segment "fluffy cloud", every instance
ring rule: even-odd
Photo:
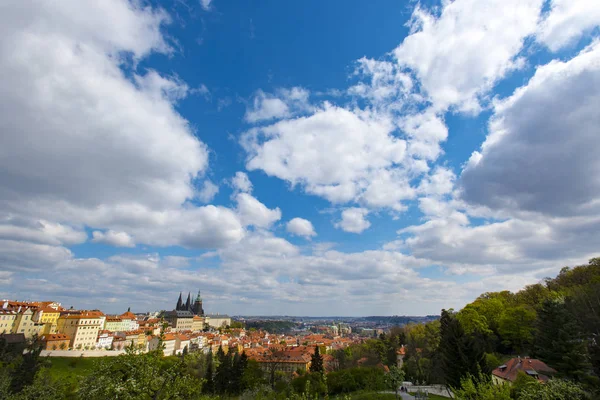
[[[355,233],[360,233],[369,228],[371,224],[366,218],[369,212],[366,208],[349,208],[342,211],[341,216],[341,220],[335,224],[336,227],[345,231]]]
[[[244,134],[241,142],[248,153],[247,168],[250,170],[261,169],[268,174],[287,181],[293,185],[301,184],[308,193],[319,195],[335,203],[343,203],[351,201],[363,201],[368,205],[379,207],[385,206],[402,209],[401,201],[414,197],[405,172],[393,169],[400,167],[405,158],[406,142],[392,134],[394,127],[390,120],[383,118],[376,118],[368,113],[351,111],[346,109],[325,104],[322,109],[307,117],[280,121],[272,125],[260,128],[254,128]]]
[[[309,238],[317,235],[311,222],[308,220],[301,218],[295,218],[291,220],[286,224],[286,230],[291,233],[295,235],[304,237]]]
[[[216,195],[219,191],[219,187],[210,181],[206,180],[203,184],[202,189],[198,192],[197,196],[202,202],[207,203],[211,201]]]
[[[11,239],[36,243],[55,245],[70,245],[84,243],[87,239],[87,234],[82,230],[66,225],[51,222],[43,220],[36,220],[8,215],[0,218],[0,239]]]
[[[483,225],[470,225],[467,217],[460,213],[454,213],[449,216],[432,219],[421,225],[417,225],[402,229],[398,233],[410,235],[401,243],[387,248],[400,247],[410,251],[413,256],[427,259],[446,266],[453,273],[515,274],[524,273],[536,273],[550,267],[556,272],[560,265],[575,265],[584,263],[597,252],[597,245],[592,238],[600,233],[600,219],[537,218],[528,220],[515,218]],[[544,275],[536,277],[541,280]]]
[[[261,228],[268,228],[275,222],[281,219],[281,212],[279,208],[271,209],[268,208],[262,203],[248,193],[240,193],[236,195],[237,207],[237,211],[244,225],[250,225]]]
[[[368,99],[371,103],[380,106],[389,106],[391,101],[398,102],[406,99],[413,88],[413,81],[409,74],[399,69],[397,65],[390,61],[375,60],[364,57],[357,61],[357,67],[354,75],[364,80],[352,86],[348,90],[348,94]]]
[[[26,273],[30,273],[42,271],[51,271],[62,263],[71,259],[72,255],[71,251],[63,247],[12,240],[0,240],[0,264],[4,271]]]
[[[479,109],[479,97],[494,86],[496,82],[511,70],[519,67],[519,60],[515,58],[522,48],[524,39],[535,32],[543,0],[458,0],[450,2],[444,2],[439,17],[417,6],[413,14],[411,24],[412,33],[393,52],[398,63],[415,71],[425,93],[431,100],[436,110],[443,110],[451,106],[467,111],[475,111]]]
[[[211,9],[211,4],[213,0],[200,0],[201,7],[205,10],[208,11]]]
[[[550,5],[550,10],[546,15],[536,35],[537,40],[549,47],[551,51],[556,51],[574,42],[587,32],[591,31],[595,27],[600,26],[600,4],[596,1],[551,0]]]
[[[101,243],[110,245],[118,247],[135,247],[135,243],[132,237],[125,232],[116,232],[111,230],[105,231],[107,232],[95,231],[92,234],[92,241],[96,243]]]
[[[252,193],[253,186],[247,174],[243,172],[238,171],[232,179],[232,185],[235,190],[241,192],[248,193]]]
[[[438,166],[433,171],[433,172],[422,180],[419,187],[419,193],[432,196],[439,196],[451,193],[454,188],[455,174],[450,169]]]
[[[275,95],[268,94],[260,90],[255,95],[252,105],[248,107],[244,119],[250,123],[254,123],[289,117],[299,112],[306,111],[309,107],[308,102],[309,92],[303,88],[297,87],[289,89],[279,89]]]
[[[600,162],[597,155],[600,150],[600,113],[595,105],[600,103],[600,42],[596,42],[567,62],[553,61],[539,68],[527,85],[516,90],[513,95],[495,105],[495,113],[490,122],[490,133],[479,152],[474,153],[460,179],[463,197],[466,201],[496,209],[537,212],[555,216],[595,214],[600,210]]]
[[[208,150],[173,106],[189,92],[187,85],[176,78],[166,77],[153,70],[141,74],[135,68],[136,63],[153,52],[170,53],[171,49],[160,31],[169,19],[164,11],[141,6],[136,2],[113,0],[82,3],[68,0],[51,5],[46,3],[28,7],[7,2],[0,6],[0,75],[4,77],[0,82],[0,129],[3,133],[0,138],[0,204],[5,211],[34,220],[47,220],[47,226],[80,226],[85,224],[95,229],[129,232],[141,243],[221,246],[243,237],[241,224],[233,212],[214,207],[196,208],[184,206],[189,198],[208,196],[205,190],[196,193],[194,182],[201,179],[208,165]],[[213,217],[225,216],[225,225],[214,222]],[[209,234],[204,229],[215,230]]]

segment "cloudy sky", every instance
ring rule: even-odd
[[[446,0],[408,1],[152,0],[7,0],[0,3],[0,298],[61,301],[63,305],[117,312],[172,308],[180,291],[202,291],[207,311],[235,314],[341,315],[438,314],[441,308],[459,308],[483,292],[518,288],[556,274],[564,265],[576,265],[600,254],[600,4],[595,0]]]

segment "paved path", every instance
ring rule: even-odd
[[[407,393],[400,392],[400,398],[404,400],[414,400],[414,397],[410,395]]]

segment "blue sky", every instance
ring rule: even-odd
[[[340,315],[437,314],[441,308],[459,308],[484,291],[516,290],[598,255],[600,168],[596,155],[600,147],[600,98],[600,5],[590,0],[456,0],[452,2],[266,1],[189,0],[149,1],[108,0],[81,4],[74,0],[51,4],[1,5],[0,52],[0,110],[0,298],[55,299],[66,305],[115,312],[131,307],[137,311],[171,308],[180,291],[203,291],[207,311],[239,314]]]

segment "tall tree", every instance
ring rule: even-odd
[[[386,381],[388,388],[394,390],[396,398],[397,399],[399,398],[398,391],[399,388],[402,384],[404,380],[405,375],[404,371],[396,366],[392,366],[386,376]]]
[[[320,354],[319,346],[315,346],[315,350],[311,358],[311,362],[310,371],[314,373],[314,372],[319,373],[324,373],[323,358]]]
[[[217,358],[219,363],[216,369],[215,378],[215,389],[217,393],[222,394],[227,393],[230,389],[230,384],[232,365],[232,359],[231,352],[225,353],[224,352],[221,345],[217,353]]]
[[[536,317],[536,313],[532,307],[521,305],[510,307],[505,310],[500,318],[498,330],[503,340],[503,344],[517,353],[524,354],[529,347],[533,337],[534,325]]]
[[[451,311],[442,310],[440,321],[441,327],[441,338],[439,348],[445,380],[446,384],[452,388],[456,389],[461,387],[461,380],[470,374],[472,377],[478,377],[482,373],[488,373],[485,361],[485,354],[474,343],[472,338],[465,334],[461,324]]]
[[[591,366],[587,352],[586,343],[583,339],[581,329],[574,317],[567,308],[563,298],[545,300],[538,314],[537,333],[535,340],[535,355],[549,365],[557,370],[559,376],[570,378],[581,382],[586,377]]]
[[[214,369],[213,354],[211,350],[207,355],[206,368],[206,372],[204,378],[205,378],[205,382],[202,388],[202,393],[211,395],[215,393],[214,374]]]
[[[243,391],[242,382],[243,376],[247,363],[247,358],[244,351],[241,356],[238,352],[235,352],[232,363],[230,377],[230,393],[234,394],[238,394]]]

